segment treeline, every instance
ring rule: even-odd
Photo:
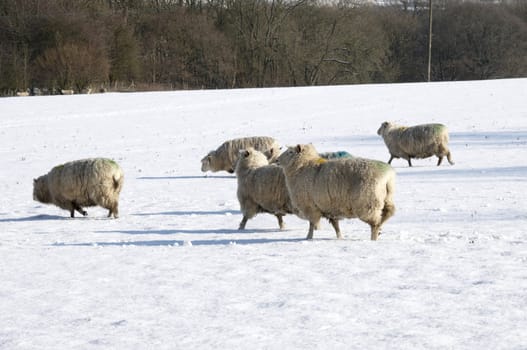
[[[0,95],[12,95],[20,91],[42,91],[50,93],[70,88],[78,92],[88,89],[141,90],[257,87],[425,81],[427,69],[428,31],[428,0],[386,0],[383,6],[372,5],[364,0],[336,1],[294,0],[0,0]],[[521,77],[527,76],[527,1],[511,0],[501,3],[452,0],[434,0],[433,19],[432,80],[458,80]]]

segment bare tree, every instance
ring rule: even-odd
[[[73,88],[80,91],[95,82],[103,82],[107,79],[109,68],[109,63],[105,55],[103,55],[95,49],[87,45],[71,43],[67,43],[57,47],[48,49],[39,57],[37,58],[36,62],[40,70],[41,79],[51,86],[61,89],[68,89]]]

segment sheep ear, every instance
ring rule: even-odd
[[[304,147],[301,145],[299,143],[296,147],[296,151],[297,153],[301,153],[302,152]]]
[[[273,156],[274,153],[274,149],[271,148],[269,151],[269,155],[272,156]]]
[[[249,155],[249,151],[244,149],[243,149],[239,151],[240,156],[244,157],[248,157]]]

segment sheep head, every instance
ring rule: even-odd
[[[280,166],[285,167],[293,166],[296,164],[300,165],[300,163],[308,162],[314,160],[318,160],[320,157],[314,146],[311,144],[299,144],[295,146],[290,146],[278,157],[277,161]]]
[[[36,201],[43,203],[51,203],[51,196],[47,183],[47,177],[48,176],[44,175],[38,178],[33,180],[33,199]]]
[[[206,172],[210,170],[212,170],[211,167],[211,165],[212,159],[215,153],[215,151],[210,151],[206,156],[201,159],[201,170],[202,172]]]
[[[239,151],[239,155],[237,163],[237,167],[244,168],[256,168],[270,164],[265,154],[250,147],[246,148],[248,149],[243,149]]]

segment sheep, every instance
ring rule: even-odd
[[[235,170],[238,184],[237,195],[243,216],[238,229],[243,230],[245,228],[247,221],[259,213],[264,212],[274,214],[277,218],[280,229],[284,229],[283,216],[287,214],[291,214],[293,210],[285,182],[285,178],[282,169],[275,164],[269,164],[267,156],[251,147],[246,148],[248,149],[240,150],[238,159]]]
[[[322,217],[328,218],[334,229],[338,239],[342,238],[339,226],[339,220],[343,218],[357,218],[369,224],[371,229],[371,240],[377,240],[381,227],[395,212],[395,206],[393,202],[395,183],[395,172],[390,165],[383,162],[360,158],[343,159],[338,161],[329,161],[320,157],[312,144],[290,147],[280,155],[277,161],[284,171],[286,183],[293,207],[298,211],[298,216],[309,221],[308,240],[313,239],[313,230]]]
[[[70,215],[73,219],[75,210],[86,217],[87,213],[82,206],[100,206],[109,210],[108,217],[118,218],[118,206],[119,194],[123,185],[124,175],[118,164],[110,159],[100,158],[92,158],[73,161],[52,168],[48,173],[34,180],[33,197],[35,201],[55,205],[70,212]]]
[[[400,126],[390,122],[383,122],[377,132],[383,139],[390,153],[390,158],[387,164],[390,164],[394,158],[402,158],[407,160],[410,167],[412,166],[411,159],[415,158],[419,159],[434,156],[438,157],[437,167],[441,165],[444,156],[446,156],[449,163],[454,166],[448,146],[449,138],[447,127],[441,124],[423,124],[410,127]]]
[[[236,162],[238,158],[240,150],[248,147],[252,147],[257,150],[263,152],[272,163],[278,156],[280,151],[280,146],[272,137],[245,137],[226,141],[215,150],[209,152],[201,161],[201,171],[204,172],[210,171],[215,172],[224,170],[230,173],[234,173]]]
[[[319,154],[321,158],[323,158],[329,160],[335,160],[353,158],[353,156],[349,153],[346,151],[335,151],[333,152],[324,152]]]

